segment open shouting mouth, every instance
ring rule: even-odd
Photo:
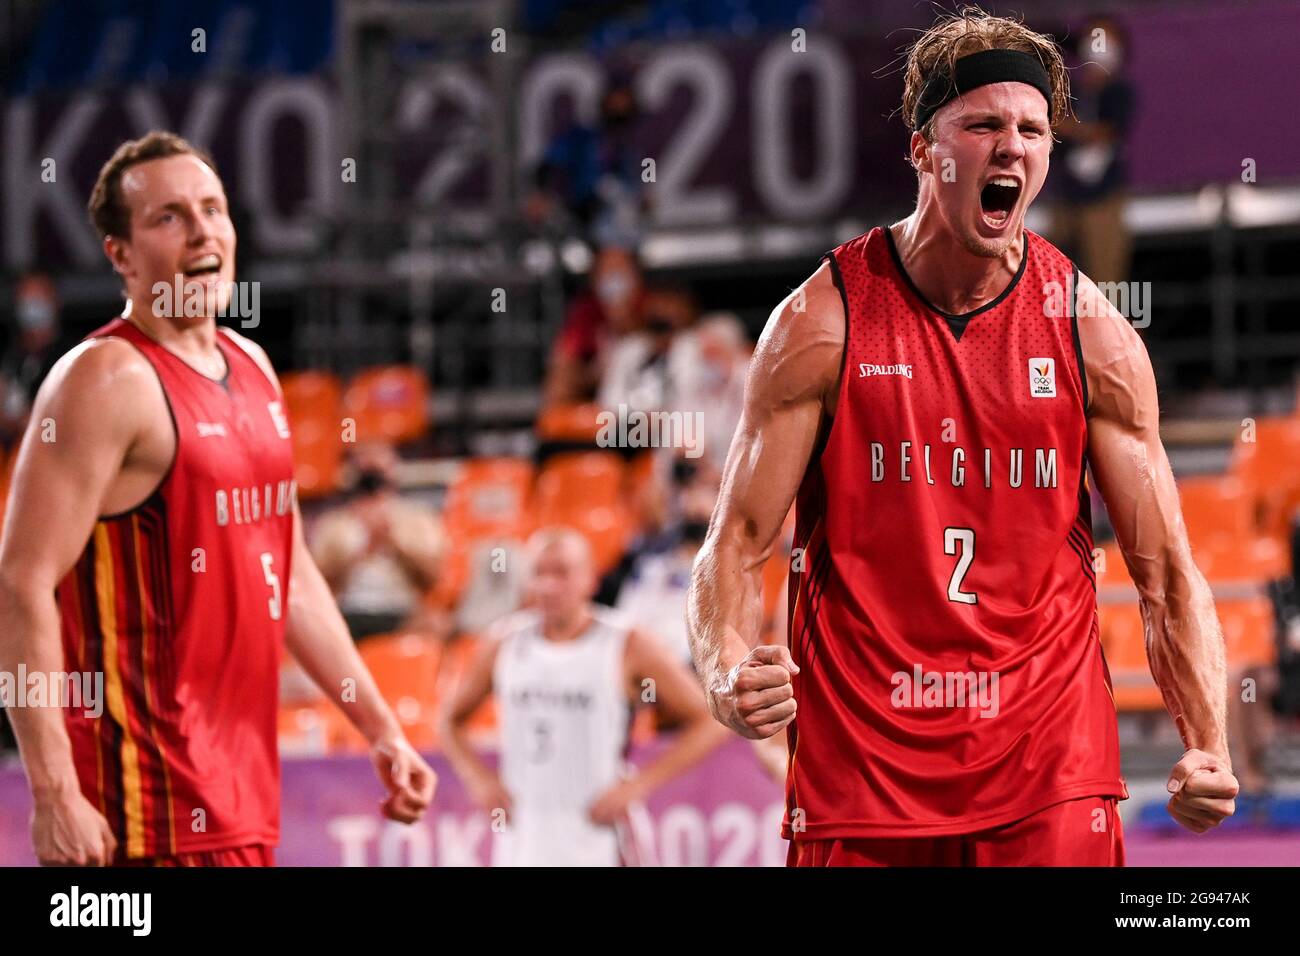
[[[1000,175],[991,178],[983,187],[980,194],[981,210],[987,225],[999,230],[1007,224],[1019,198],[1022,186],[1014,176]]]

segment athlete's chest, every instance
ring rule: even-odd
[[[282,401],[268,383],[260,381],[245,368],[233,368],[224,386],[197,376],[164,382],[174,423],[177,445],[175,471],[185,490],[209,494],[218,489],[260,488],[291,481],[293,467],[291,433]]]
[[[965,425],[1032,437],[1036,433],[1078,429],[1083,423],[1083,405],[1070,319],[1042,314],[1018,300],[970,317],[963,324],[906,304],[865,317],[847,360],[841,385],[854,420],[870,426],[927,432],[939,441],[941,432]]]

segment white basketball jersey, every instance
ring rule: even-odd
[[[619,841],[614,828],[592,824],[587,813],[594,800],[623,776],[631,709],[625,689],[624,654],[627,632],[606,612],[594,608],[592,623],[580,637],[560,643],[545,639],[538,614],[526,610],[506,620],[492,675],[501,737],[501,780],[512,801],[511,821],[504,833],[493,834],[493,864],[497,866],[613,866],[619,864]]]

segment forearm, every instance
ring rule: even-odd
[[[1151,671],[1187,748],[1202,750],[1228,759],[1226,723],[1227,680],[1223,639],[1209,587],[1190,558],[1171,566],[1158,588],[1139,588]]]
[[[290,591],[289,616],[286,625],[286,643],[290,652],[322,691],[340,707],[360,733],[371,743],[401,733],[399,724],[360,657],[346,624],[322,575],[311,560],[301,562],[295,555],[295,567]]]
[[[747,556],[735,545],[711,536],[697,556],[688,599],[687,621],[693,660],[706,687],[725,674],[759,644],[761,635],[761,569],[767,554]]]
[[[676,737],[666,750],[637,774],[635,784],[642,797],[647,796],[659,787],[678,776],[698,763],[719,746],[729,735],[728,729],[703,713],[690,722]]]
[[[65,667],[57,608],[52,591],[0,584],[0,670],[15,675],[22,663],[28,673],[40,673],[48,676],[63,671]],[[5,710],[13,727],[31,789],[35,798],[66,792],[76,792],[79,786],[70,742],[61,708],[57,706],[10,707]]]

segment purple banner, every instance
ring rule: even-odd
[[[366,757],[285,759],[282,765],[282,828],[276,863],[283,866],[487,866],[493,837],[490,815],[474,806],[453,771],[440,755],[429,759],[441,779],[433,808],[422,822],[409,827],[386,821],[378,810],[384,793]],[[761,769],[748,743],[737,739],[729,741],[702,764],[655,792],[648,803],[649,833],[641,833],[642,860],[663,865],[784,865],[787,844],[779,835],[782,800],[780,787]],[[0,770],[0,866],[34,865],[29,833],[30,797],[21,767],[13,766]],[[653,748],[634,752],[633,761],[642,763],[655,752]]]
[[[906,34],[812,33],[650,45],[620,53],[620,70],[630,74],[646,118],[636,142],[637,154],[656,161],[651,216],[662,227],[701,227],[745,221],[819,222],[890,214],[909,203],[916,181],[905,160],[908,133],[896,114],[903,89],[896,50]],[[156,127],[173,128],[213,150],[241,222],[240,247],[264,258],[313,257],[325,250],[328,228],[348,197],[344,168],[355,159],[357,178],[377,173],[347,151],[338,89],[330,77],[308,76],[53,95],[7,101],[0,113],[0,138],[5,144],[0,209],[0,269],[18,270],[31,265],[107,272],[102,253],[82,211],[96,173],[118,141]],[[1138,99],[1128,146],[1132,187],[1140,192],[1240,181],[1244,161],[1253,159],[1261,185],[1300,178],[1300,129],[1275,109],[1283,90],[1294,87],[1292,46],[1300,30],[1300,4],[1263,0],[1247,5],[1154,6],[1125,15],[1131,36],[1130,74]],[[488,209],[489,164],[509,161],[513,175],[530,168],[566,117],[592,118],[610,66],[580,50],[534,57],[522,66],[511,108],[520,156],[465,152],[466,128],[496,96],[482,62],[439,62],[400,81],[390,150],[395,169],[392,202],[430,208]],[[1210,51],[1214,69],[1188,67]],[[917,26],[929,16],[917,8]]]

